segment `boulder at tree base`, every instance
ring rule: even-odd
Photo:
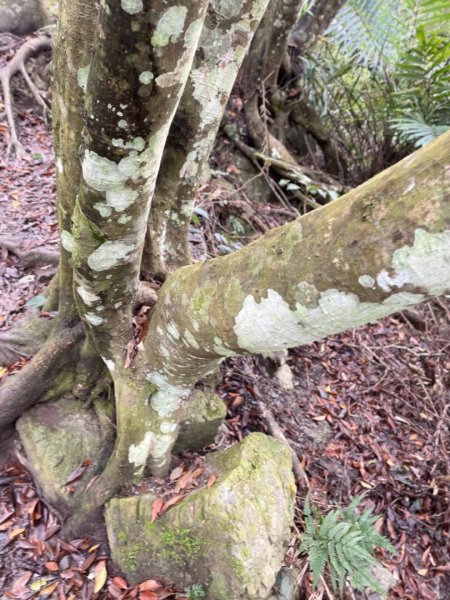
[[[113,559],[132,584],[158,575],[182,587],[198,583],[206,587],[208,600],[261,600],[268,597],[282,563],[290,533],[294,507],[295,488],[290,451],[284,444],[261,433],[252,433],[238,444],[228,449],[209,454],[205,460],[217,476],[217,480],[211,488],[204,488],[192,493],[178,505],[152,523],[151,512],[155,496],[149,495],[112,499],[107,507],[106,516],[107,531]]]

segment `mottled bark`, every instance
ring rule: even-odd
[[[145,274],[164,277],[178,268],[191,262],[189,248],[188,233],[196,191],[204,180],[207,164],[231,89],[257,26],[268,4],[268,0],[247,0],[243,2],[231,2],[226,11],[221,0],[211,0],[193,66],[168,137],[153,199],[142,269]]]
[[[158,474],[167,471],[180,420],[189,408],[189,395],[195,383],[216,367],[226,355],[272,351],[309,342],[380,317],[445,291],[450,285],[450,229],[449,134],[332,204],[265,235],[261,240],[232,255],[193,266],[183,267],[168,277],[157,299],[138,283],[152,196],[168,132],[186,83],[203,26],[207,0],[192,1],[189,7],[165,0],[102,0],[93,46],[89,40],[77,55],[77,36],[92,23],[86,14],[79,20],[81,1],[73,7],[64,2],[56,58],[57,69],[65,71],[64,54],[67,49],[71,69],[67,81],[57,76],[55,96],[57,131],[58,188],[63,251],[60,267],[60,313],[50,339],[29,365],[0,388],[0,403],[3,429],[38,398],[43,400],[69,387],[77,397],[89,399],[94,380],[103,378],[100,355],[113,383],[117,432],[114,450],[105,468],[66,523],[67,529],[77,534],[100,517],[103,505],[124,483],[141,478],[146,469]],[[222,40],[210,60],[199,53],[174,131],[198,136],[183,142],[181,151],[170,141],[165,160],[171,169],[197,170],[199,156],[206,157],[237,67],[264,2],[248,0],[243,7],[235,2],[217,2],[217,11],[227,24],[227,31],[204,29],[203,48]],[[163,222],[162,206],[179,218],[184,206],[185,183],[193,193],[199,170],[169,188],[169,170],[161,176],[161,201],[155,205],[155,221]],[[134,361],[125,361],[125,350],[133,337],[132,309],[144,297],[152,306],[148,333]],[[167,205],[165,195],[176,189],[177,203]],[[238,16],[238,9],[253,12],[250,17]],[[54,385],[55,371],[60,373],[59,387]],[[197,118],[183,129],[183,119]],[[170,270],[166,263],[158,270]]]
[[[73,285],[72,270],[70,253],[64,245],[64,239],[71,230],[71,219],[80,185],[81,172],[80,157],[81,134],[83,126],[84,90],[92,52],[95,26],[99,4],[98,0],[88,0],[81,2],[70,0],[59,0],[59,16],[53,58],[53,86],[52,119],[56,160],[56,168],[58,203],[58,220],[63,242],[60,249],[60,262],[59,266],[60,290],[59,310],[60,318],[69,325],[78,319],[78,313],[76,309],[72,291]]]
[[[96,44],[87,79],[85,106],[87,117],[83,132],[82,179],[75,209],[72,218],[72,231],[67,238],[73,261],[76,304],[87,331],[108,368],[114,383],[117,426],[115,449],[103,472],[86,496],[72,520],[75,525],[103,505],[126,479],[141,476],[148,457],[155,472],[166,469],[177,426],[176,410],[161,416],[146,400],[155,388],[138,366],[135,371],[124,368],[124,349],[132,338],[132,310],[139,283],[140,266],[152,196],[168,131],[188,77],[206,11],[207,0],[195,1],[188,7],[164,0],[122,1],[120,5],[112,0],[101,5],[96,34]]]
[[[148,361],[166,375],[165,386],[186,387],[213,369],[225,355],[273,351],[308,343],[343,330],[358,326],[445,292],[450,286],[450,132],[439,139],[332,203],[268,233],[258,241],[231,255],[180,269],[165,282],[151,321],[146,346]]]

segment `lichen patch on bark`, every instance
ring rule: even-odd
[[[88,257],[87,262],[90,268],[95,271],[106,271],[119,265],[121,265],[129,259],[135,248],[134,244],[128,244],[121,241],[107,241],[102,244]]]
[[[187,7],[179,5],[170,7],[161,17],[153,34],[151,40],[152,45],[156,47],[163,47],[169,45],[167,44],[177,42],[183,30],[187,13]]]
[[[123,10],[129,14],[133,15],[138,13],[142,11],[143,9],[143,0],[121,0],[121,6]]]
[[[440,295],[450,288],[450,230],[439,233],[429,233],[422,229],[416,229],[415,238],[413,246],[405,246],[397,250],[394,254],[392,264],[395,274],[391,276],[385,269],[377,275],[377,283],[384,291],[389,292],[393,286],[399,288],[407,284],[413,285],[414,287],[423,288],[433,295]]]

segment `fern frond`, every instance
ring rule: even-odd
[[[370,509],[366,509],[361,515],[355,511],[362,499],[356,497],[344,511],[339,509],[331,511],[324,517],[316,517],[320,521],[320,526],[310,525],[304,533],[300,551],[308,555],[310,568],[313,576],[313,586],[316,586],[322,576],[327,573],[332,587],[342,595],[347,580],[355,589],[362,590],[367,587],[380,591],[379,586],[370,574],[370,568],[376,561],[373,551],[375,547],[383,547],[395,553],[395,550],[387,539],[377,532],[374,526],[377,518]],[[305,502],[305,519],[315,519],[308,498]]]

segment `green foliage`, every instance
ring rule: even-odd
[[[185,588],[184,592],[187,599],[190,600],[199,600],[205,598],[206,598],[206,594],[201,584],[193,584],[192,586]]]
[[[416,30],[414,44],[400,55],[394,74],[395,78],[401,83],[395,94],[396,111],[398,115],[392,121],[394,128],[417,146],[421,146],[438,136],[450,127],[450,102],[449,98],[450,82],[450,38],[446,35],[442,35],[426,29],[422,24]]]
[[[334,591],[339,590],[342,596],[346,580],[354,588],[361,591],[369,587],[379,592],[383,592],[370,574],[370,566],[375,563],[374,547],[382,547],[395,554],[396,551],[386,538],[377,532],[374,525],[378,517],[368,509],[358,515],[356,510],[363,497],[356,497],[346,509],[338,509],[330,512],[325,516],[314,514],[311,508],[309,499],[307,496],[304,507],[305,529],[300,551],[308,555],[310,567],[313,575],[313,585],[316,586],[322,576],[327,573]]]
[[[306,60],[303,75],[303,86],[311,104],[319,108],[324,121],[330,131],[334,131],[340,152],[345,161],[350,180],[356,183],[361,182],[394,162],[411,151],[413,146],[421,146],[450,128],[450,5],[447,0],[349,0],[340,11],[329,28],[323,41]]]

